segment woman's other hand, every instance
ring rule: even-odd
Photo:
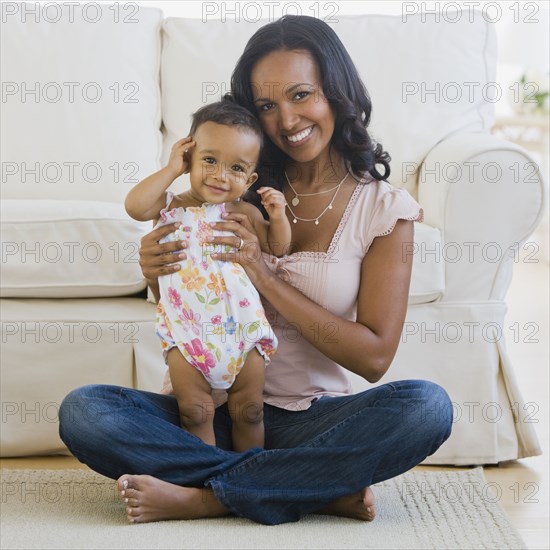
[[[254,286],[261,292],[262,283],[266,277],[270,277],[271,273],[264,262],[258,237],[247,215],[236,212],[230,212],[223,215],[225,221],[213,223],[212,225],[215,230],[231,232],[235,235],[219,236],[212,237],[211,244],[223,244],[235,248],[235,252],[216,253],[212,255],[213,259],[238,263],[242,265]]]

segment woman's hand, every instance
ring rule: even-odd
[[[255,287],[261,292],[262,283],[266,278],[271,277],[271,273],[267,267],[263,259],[258,237],[247,215],[235,212],[223,214],[226,221],[211,224],[214,230],[231,232],[235,235],[221,236],[216,236],[212,238],[210,242],[214,244],[224,244],[236,248],[235,252],[217,253],[211,255],[213,259],[232,262],[236,262],[242,265]]]
[[[175,223],[156,228],[141,239],[141,245],[139,251],[140,256],[139,263],[143,274],[148,284],[158,300],[158,276],[173,273],[179,270],[180,266],[177,262],[186,258],[186,254],[183,250],[186,246],[185,241],[176,241],[159,244],[160,239],[174,232],[181,224]]]

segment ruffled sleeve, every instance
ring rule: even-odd
[[[385,184],[380,186],[375,208],[369,226],[368,244],[367,249],[368,249],[376,237],[387,235],[393,231],[398,219],[401,219],[422,222],[424,217],[423,210],[420,206],[405,189],[393,187],[386,182],[382,182]]]
[[[159,214],[159,220],[156,226],[166,225],[172,223],[176,220],[177,213],[177,209],[169,209],[171,203],[174,197],[174,193],[167,191],[166,194],[166,204],[164,208],[162,208]]]

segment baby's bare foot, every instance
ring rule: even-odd
[[[356,493],[342,497],[329,505],[323,508],[316,513],[321,514],[348,517],[358,519],[365,521],[371,521],[375,518],[374,495],[370,487],[367,487]]]
[[[210,489],[180,487],[147,475],[123,475],[116,481],[121,499],[126,506],[128,520],[132,523],[140,523],[164,520],[183,519],[194,519],[206,517],[217,517],[229,514],[228,510],[219,503]]]

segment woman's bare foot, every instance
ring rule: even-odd
[[[147,475],[123,475],[116,481],[121,499],[126,506],[128,520],[132,523],[142,523],[162,520],[183,519],[193,519],[209,517],[219,517],[229,514],[228,510],[220,504],[210,489],[180,487]]]
[[[320,514],[349,517],[366,521],[371,521],[375,518],[374,495],[370,487],[367,487],[356,493],[342,497],[329,505],[316,512]]]

